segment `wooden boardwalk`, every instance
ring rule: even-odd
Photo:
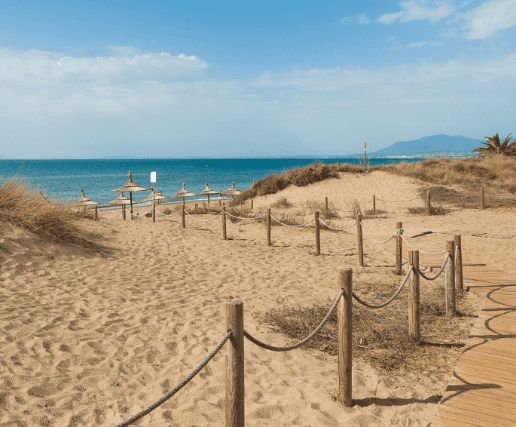
[[[463,275],[465,287],[485,298],[482,310],[473,328],[451,378],[449,384],[439,405],[439,410],[435,420],[431,425],[436,427],[453,426],[512,426],[516,426],[516,279],[496,269],[477,265],[467,266],[468,262],[464,261]],[[421,264],[436,265],[443,262],[442,255],[438,257],[427,257],[421,259]]]

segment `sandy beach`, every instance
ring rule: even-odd
[[[225,333],[225,302],[235,299],[244,302],[244,328],[255,337],[277,347],[295,342],[258,321],[257,316],[279,305],[310,305],[315,300],[335,299],[339,291],[337,279],[338,267],[352,267],[356,277],[381,278],[379,270],[389,270],[394,264],[394,245],[377,245],[364,236],[365,267],[358,267],[355,230],[321,233],[321,256],[314,256],[314,230],[274,226],[272,230],[273,247],[266,247],[266,225],[252,221],[227,222],[228,241],[222,240],[221,217],[205,223],[188,218],[182,230],[179,216],[129,221],[101,218],[98,222],[84,221],[97,234],[96,243],[104,249],[97,251],[47,242],[5,221],[0,221],[0,426],[113,426],[151,404],[187,376],[210,352]],[[306,348],[280,353],[265,350],[245,340],[245,406],[246,426],[430,426],[438,408],[437,403],[447,384],[445,380],[419,383],[408,376],[387,377],[363,362],[353,365],[353,396],[357,405],[347,409],[332,398],[338,387],[337,356]],[[481,262],[515,275],[514,238],[489,237],[516,235],[516,212],[510,208],[454,210],[443,216],[409,215],[407,207],[423,206],[417,190],[425,185],[414,180],[377,171],[369,174],[347,174],[303,187],[288,187],[277,194],[255,198],[253,202],[257,214],[284,196],[293,207],[274,210],[280,214],[303,210],[307,200],[323,202],[325,196],[337,207],[348,211],[355,197],[364,209],[371,209],[372,195],[377,198],[376,207],[386,213],[363,221],[366,229],[376,240],[385,240],[394,233],[396,222],[403,222],[404,236],[417,248],[430,252],[442,251],[455,234],[461,234],[464,257],[470,262]],[[134,425],[143,426],[225,426],[225,351],[224,347],[186,387]],[[344,212],[331,223],[342,228],[355,222]],[[481,304],[477,297],[469,292],[472,303]],[[206,220],[213,217],[212,213],[195,217]],[[135,207],[135,211],[145,212],[149,207]],[[180,205],[166,205],[175,212]],[[404,246],[403,255],[406,260],[408,247]]]

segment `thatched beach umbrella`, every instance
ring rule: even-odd
[[[124,196],[122,192],[121,195],[117,198],[113,200],[108,202],[108,204],[121,205],[122,205],[122,212],[123,218],[125,221],[125,206],[128,205],[132,205],[132,201]],[[136,203],[138,202],[133,202]]]
[[[206,187],[202,192],[197,194],[198,195],[207,195],[208,199],[208,205],[209,203],[209,199],[210,195],[219,194],[219,192],[214,191],[210,189],[207,182],[206,183]]]
[[[79,207],[83,207],[97,205],[100,203],[92,201],[90,199],[85,196],[84,191],[82,188],[81,191],[82,197],[72,206]]]
[[[154,195],[154,190],[151,190],[151,194],[140,202],[144,202],[151,201],[157,200],[156,201],[165,199],[167,198],[159,194],[161,192],[158,192],[158,194]]]
[[[185,182],[183,182],[182,186],[182,190],[177,193],[176,195],[170,197],[173,198],[178,197],[182,197],[183,199],[183,204],[185,204],[185,197],[194,196],[195,194],[188,192],[185,188]]]
[[[223,195],[229,195],[233,196],[233,198],[237,195],[241,194],[241,192],[235,188],[235,182],[232,182],[232,186],[227,190],[223,192],[220,193]]]
[[[144,188],[139,186],[132,181],[132,174],[129,170],[128,175],[129,179],[125,185],[117,189],[111,191],[114,192],[121,192],[119,193],[128,192],[130,193],[130,199],[131,213],[131,217],[132,219],[133,210],[132,193],[135,192],[144,191],[148,191],[149,189],[148,188]]]

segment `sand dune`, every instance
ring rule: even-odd
[[[256,315],[281,304],[309,304],[316,299],[334,299],[338,293],[337,268],[347,266],[374,274],[374,269],[393,264],[393,246],[379,246],[365,239],[366,263],[378,267],[357,267],[355,232],[321,234],[321,257],[313,256],[314,240],[313,231],[274,226],[272,233],[274,247],[266,248],[264,224],[227,222],[229,241],[222,241],[220,217],[211,222],[197,222],[187,217],[187,228],[182,230],[177,217],[130,221],[101,219],[98,223],[85,224],[98,232],[98,243],[106,247],[99,252],[45,242],[4,221],[0,223],[0,426],[111,426],[136,413],[180,382],[208,354],[225,333],[224,303],[234,298],[244,302],[244,328],[257,338],[273,345],[285,345],[293,342],[256,321]],[[331,399],[338,385],[336,356],[303,348],[283,353],[269,352],[245,341],[245,409],[247,426],[345,426],[428,425],[436,412],[435,396],[446,387],[446,383],[423,384],[383,377],[365,364],[354,365],[353,392],[358,404],[349,409]],[[376,205],[388,212],[384,218],[365,219],[364,226],[377,239],[387,239],[394,231],[396,221],[402,221],[406,236],[415,246],[428,251],[441,251],[452,235],[434,233],[410,239],[423,230],[437,230],[516,235],[516,219],[511,209],[466,210],[435,217],[407,215],[407,206],[423,205],[418,201]],[[224,426],[224,349],[179,393],[136,424],[142,426]],[[336,206],[347,209],[355,196],[365,207],[374,194],[382,200],[404,200],[417,198],[418,182],[376,171],[367,175],[340,174],[341,179],[333,179],[301,188],[290,187],[277,194],[258,198],[253,203],[257,211],[285,196],[293,205],[302,207],[308,199],[323,201],[326,195]],[[480,261],[516,275],[513,258],[514,240],[462,235],[465,258]],[[345,213],[334,223],[344,226],[354,222]],[[376,404],[366,400],[377,397]]]

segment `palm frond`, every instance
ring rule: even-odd
[[[507,147],[511,138],[511,134],[509,134],[505,139],[503,143],[500,147],[500,151],[503,152]]]

